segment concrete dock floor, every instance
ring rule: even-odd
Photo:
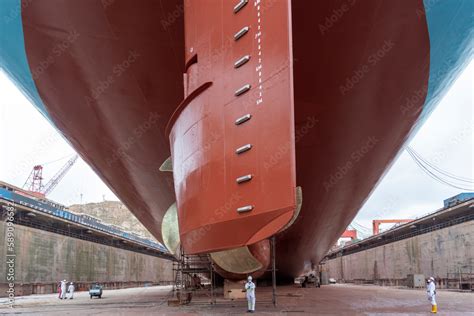
[[[304,289],[291,286],[278,286],[277,295],[278,304],[275,309],[271,303],[271,287],[257,287],[257,310],[255,314],[266,315],[282,314],[297,315],[429,315],[430,307],[425,290],[401,289],[368,285],[364,286],[338,284],[326,286],[319,288],[308,288]],[[190,305],[177,307],[168,306],[168,301],[171,297],[171,287],[157,287],[139,288],[116,290],[105,290],[102,299],[90,299],[87,292],[76,292],[74,300],[59,300],[55,294],[26,296],[16,298],[14,309],[9,309],[4,298],[0,299],[0,314],[43,315],[162,315],[218,315],[222,314],[240,315],[246,313],[246,301],[226,301],[221,298],[217,299],[217,304],[212,306],[206,303],[207,298],[203,296],[195,299]],[[438,315],[474,315],[474,293],[465,293],[439,290],[438,295]]]

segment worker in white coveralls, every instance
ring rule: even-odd
[[[432,307],[431,312],[432,313],[437,313],[436,293],[436,289],[435,280],[432,276],[428,279],[427,288],[427,295]]]
[[[252,277],[250,276],[248,276],[247,283],[245,284],[246,296],[248,303],[248,311],[246,312],[253,313],[255,310],[255,299],[256,301],[255,292],[256,287],[255,285],[252,281]]]
[[[69,299],[73,299],[73,298],[75,287],[73,283],[74,282],[70,282],[69,286],[68,287],[68,293]]]
[[[63,281],[62,280],[60,285],[61,289],[61,292],[60,299],[66,299],[66,285],[67,283],[65,279]]]

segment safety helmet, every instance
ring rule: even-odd
[[[430,281],[434,281],[436,280],[432,277],[430,277],[429,279]]]
[[[251,282],[252,280],[252,276],[248,276],[248,279],[247,277],[248,282]]]

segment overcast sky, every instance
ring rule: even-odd
[[[0,180],[22,187],[34,164],[44,164],[43,176],[48,181],[75,152],[72,148],[28,101],[9,80],[0,70]],[[473,155],[474,121],[473,117],[474,63],[472,61],[442,100],[429,119],[410,142],[410,146],[421,154],[424,158],[444,170],[454,174],[473,179]],[[427,176],[415,163],[407,153],[403,152],[384,177],[357,216],[355,222],[370,229],[372,219],[381,218],[415,218],[442,207],[442,200],[463,191],[439,183]],[[48,197],[65,205],[77,203],[84,202],[95,202],[105,200],[117,200],[116,196],[108,189],[88,165],[79,159],[55,190]]]

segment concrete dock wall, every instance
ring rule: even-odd
[[[433,276],[439,280],[447,281],[459,272],[466,273],[474,273],[474,221],[468,222],[438,230],[352,254],[335,258],[327,261],[325,267],[330,277],[343,282],[351,282],[389,284],[400,285],[404,284],[408,274],[422,274],[426,276]]]
[[[108,246],[27,227],[16,225],[14,230],[15,254],[14,263],[16,291],[30,292],[51,292],[51,288],[60,280],[64,279],[75,282],[84,287],[93,282],[99,282],[111,287],[122,287],[142,285],[148,283],[170,283],[173,279],[172,262],[159,258]],[[5,295],[3,288],[7,286],[7,252],[5,236],[6,223],[0,222],[0,297]]]

